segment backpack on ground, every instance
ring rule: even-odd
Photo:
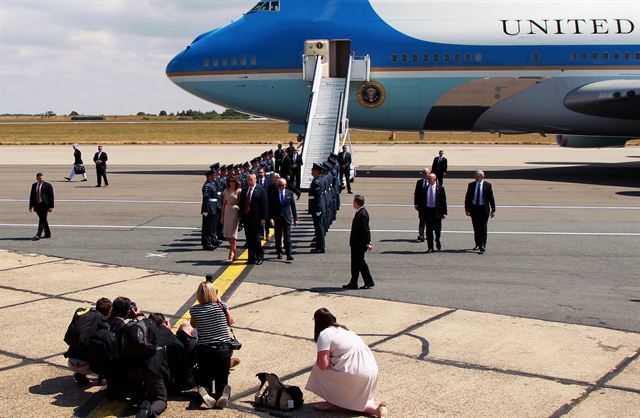
[[[118,335],[119,341],[120,357],[124,360],[130,362],[140,362],[145,361],[151,357],[157,350],[155,334],[152,329],[148,317],[140,320],[133,320],[123,326]]]
[[[69,325],[64,337],[64,341],[71,347],[83,346],[88,347],[90,338],[100,329],[108,327],[107,319],[99,312],[92,308],[78,308],[75,312],[71,322]]]
[[[88,360],[90,369],[94,372],[100,375],[106,375],[112,368],[115,362],[118,358],[118,340],[115,333],[109,329],[101,329],[89,338]]]
[[[259,378],[261,384],[255,395],[255,402],[256,406],[264,406],[270,408],[282,410],[288,410],[300,408],[304,402],[302,390],[297,386],[290,386],[283,384],[276,374],[263,372],[255,375]],[[262,389],[266,382],[266,386],[264,390]]]

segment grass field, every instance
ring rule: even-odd
[[[102,144],[211,144],[284,143],[295,140],[295,135],[287,133],[287,123],[274,121],[228,121],[206,122],[179,122],[163,120],[143,121],[138,117],[121,117],[117,121],[127,123],[112,123],[113,117],[104,122],[84,122],[68,123],[60,117],[53,120],[41,119],[28,121],[7,117],[0,118],[0,145],[27,145]],[[417,133],[396,133],[393,140],[390,132],[381,131],[351,130],[351,139],[353,143],[405,144],[424,143],[465,144],[556,144],[553,136],[545,137],[536,134],[518,135],[506,135],[475,133],[426,133],[424,140],[420,140]],[[628,144],[640,144],[637,139]]]

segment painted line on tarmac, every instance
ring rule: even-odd
[[[246,262],[248,258],[248,250],[244,250],[237,259],[226,268],[222,272],[214,281],[214,284],[220,297],[227,301],[228,297],[224,297],[227,292],[231,294],[238,287],[237,279],[246,277],[245,270],[250,266]],[[131,404],[129,402],[117,401],[111,401],[104,398],[103,391],[100,391],[87,402],[89,408],[80,408],[84,410],[91,408],[89,412],[84,416],[87,418],[116,418],[121,416]],[[179,328],[180,324],[191,319],[188,307],[184,313],[174,324],[171,331],[175,334]],[[274,230],[270,229],[269,239],[273,236]],[[266,245],[267,241],[263,239],[261,242],[262,246]]]
[[[569,232],[547,231],[489,231],[488,234],[493,235],[532,235],[555,236],[607,236],[630,237],[640,236],[640,232],[636,233],[632,232]],[[103,229],[152,230],[184,230],[195,231],[200,229],[200,227],[181,227],[161,226],[113,225],[68,225],[62,224],[58,225],[50,224],[51,227],[59,228],[80,229]],[[415,234],[416,230],[371,229],[371,232],[384,233],[408,233]],[[32,228],[37,227],[37,224],[7,224],[1,223],[0,227],[7,227]],[[442,233],[457,234],[473,234],[473,230],[443,230]],[[342,233],[351,232],[351,229],[331,229],[330,232],[340,232]]]
[[[499,205],[500,209],[545,209],[554,210],[631,210],[635,211],[640,210],[640,206],[601,206],[579,205]],[[201,201],[160,200],[138,200],[98,199],[56,199],[57,202],[81,203],[105,203],[128,204],[165,204],[188,205],[201,205]],[[395,204],[373,203],[368,203],[367,207],[381,207],[414,208],[414,205],[408,204]],[[0,198],[0,202],[28,202],[28,199],[22,199]],[[463,208],[465,205],[454,205],[447,205],[451,208]],[[296,205],[305,206],[309,204],[305,202],[301,202]]]

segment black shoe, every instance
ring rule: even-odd
[[[435,252],[434,251],[434,250],[430,248],[426,251],[427,254]]]
[[[100,185],[96,185],[93,187],[102,187]]]
[[[40,240],[40,236],[38,235],[37,235],[33,237],[32,240],[32,241],[36,241]]]
[[[261,258],[257,259],[256,259],[255,263],[256,265],[260,265],[264,263],[262,262],[265,261]]]
[[[107,385],[107,380],[106,376],[102,375],[99,375],[97,380],[97,384],[100,386],[104,386]]]
[[[248,259],[246,263],[247,264],[256,264],[256,261],[253,259]]]
[[[479,249],[479,253],[481,254],[485,253],[485,249],[484,247],[480,247]]]
[[[359,288],[362,289],[370,289],[374,287],[376,285],[372,284],[370,285],[364,285],[361,287]]]
[[[86,375],[79,373],[74,373],[74,381],[80,386],[85,386],[89,385],[89,380]]]
[[[290,255],[287,255],[287,261],[293,261],[294,259],[294,257]]]
[[[471,250],[475,251],[480,249],[480,246],[477,245]]]
[[[442,245],[441,247],[441,243],[440,241],[436,241],[436,249],[439,251],[441,251]]]
[[[72,180],[68,177],[64,177],[67,181],[71,181]]]
[[[355,284],[354,284],[348,283],[350,284],[343,285],[342,288],[345,289],[354,289],[352,290],[358,289],[358,286]]]
[[[348,194],[352,194],[354,193],[350,190],[349,189]]]
[[[315,248],[311,250],[310,249],[310,253],[314,254],[319,253],[325,253],[325,250],[323,249],[319,249]]]
[[[49,235],[45,235],[41,238],[45,239],[47,239],[51,238],[51,234],[47,234]]]
[[[203,251],[213,251],[214,249],[214,247],[210,246],[203,246]]]
[[[280,260],[282,259],[282,254],[277,254],[277,259]]]
[[[417,239],[418,241],[423,242],[425,241],[425,238],[422,236],[418,236]]]
[[[84,182],[89,181],[87,179],[83,179],[82,182]]]
[[[150,409],[150,402],[146,400],[139,405],[139,410],[137,414],[136,413],[136,418],[144,418],[151,417],[152,415]]]

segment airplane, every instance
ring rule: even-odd
[[[304,133],[311,87],[303,63],[307,48],[325,49],[322,60],[328,62],[329,77],[343,77],[350,57],[367,57],[367,75],[360,81],[352,81],[348,99],[348,118],[351,128],[398,131],[469,131],[511,134],[534,133],[557,135],[558,145],[572,147],[623,146],[628,140],[640,137],[640,0],[491,1],[479,0],[262,0],[235,22],[199,35],[167,64],[166,75],[177,86],[207,101],[255,115],[289,121],[291,132]]]

